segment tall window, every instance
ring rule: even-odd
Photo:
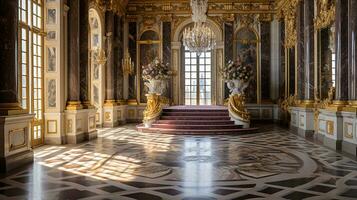
[[[199,56],[194,52],[190,52],[185,46],[184,56],[185,82],[185,105],[211,105],[212,101],[211,96],[212,96],[211,85],[212,81],[211,72],[211,52],[207,52],[203,53]]]
[[[35,119],[32,125],[33,130],[32,138],[33,146],[40,145],[43,141],[43,64],[43,40],[44,36],[43,25],[43,0],[19,0],[19,37],[18,35],[19,43],[19,70],[21,75],[20,84],[20,92],[21,104],[23,108],[35,114]]]

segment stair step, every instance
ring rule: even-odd
[[[205,112],[203,113],[210,112],[228,112],[228,109],[227,108],[223,109],[189,109],[191,108],[185,109],[177,109],[165,108],[164,107],[163,112]]]
[[[241,129],[242,127],[243,126],[238,126],[233,124],[223,125],[208,124],[204,125],[190,125],[172,124],[160,124],[154,123],[153,125],[152,123],[152,128],[169,129],[173,129],[182,130],[180,129],[188,130],[186,129],[193,130],[215,130],[220,131],[224,129]]]
[[[220,111],[213,111],[208,113],[206,112],[165,112],[165,110],[162,114],[162,116],[198,116],[196,117],[203,116],[208,116],[206,115],[213,116],[229,116],[229,114],[228,112]]]
[[[246,134],[255,133],[259,130],[256,128],[250,128],[246,129],[240,128],[233,129],[215,130],[210,130],[204,129],[204,130],[178,129],[172,129],[152,128],[146,128],[142,125],[140,125],[136,128],[140,131],[148,133],[156,133],[177,134],[202,135],[210,135],[229,134],[235,134],[239,135]]]
[[[164,120],[230,120],[230,117],[228,116],[198,116],[200,117],[194,116],[161,116],[161,119]]]
[[[216,125],[223,124],[234,124],[234,122],[229,120],[158,120],[158,121],[154,123],[159,124],[186,124],[199,125],[216,124]]]

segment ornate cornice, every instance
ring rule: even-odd
[[[335,20],[336,1],[334,0],[317,0],[316,4],[317,8],[317,12],[316,16],[314,20],[314,26],[316,30],[317,30],[330,26]]]
[[[126,7],[128,3],[128,0],[91,0],[91,4],[96,7],[103,11],[112,11],[116,14],[121,16],[125,15],[126,11]]]
[[[287,1],[281,2],[281,4],[277,14],[278,18],[282,18],[284,19],[285,27],[285,47],[287,48],[291,48],[295,46],[297,41],[296,22],[296,9],[298,4],[300,0],[291,0]]]
[[[275,7],[274,1],[268,0],[242,0],[238,2],[233,0],[210,0],[208,6],[208,15],[227,14],[253,13],[268,13],[272,14],[276,12]],[[156,14],[164,14],[171,13],[177,15],[190,15],[191,13],[190,3],[189,0],[163,0],[159,1],[151,0],[130,0],[127,7],[127,13],[131,15],[136,14],[136,15],[153,13]]]

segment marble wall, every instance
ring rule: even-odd
[[[227,64],[229,61],[233,61],[233,44],[234,38],[233,23],[235,22],[228,22],[224,23],[224,56],[225,54],[224,64]],[[229,90],[226,83],[225,85],[224,83],[224,99],[227,99],[229,96]]]
[[[271,90],[270,85],[271,79],[270,81],[271,75],[270,77],[271,67],[271,51],[270,22],[262,22],[261,25],[261,95],[262,101],[267,101],[271,100],[270,91]]]
[[[137,39],[137,23],[135,22],[129,22],[129,30],[128,45],[130,57],[131,57],[133,62],[134,62],[135,67],[134,68],[134,73],[131,75],[129,75],[129,85],[128,98],[131,99],[136,99],[136,69],[137,63],[136,59],[137,55],[136,43]]]
[[[163,63],[168,63],[171,68],[172,68],[171,58],[172,54],[171,47],[171,22],[163,22],[162,25],[162,36],[163,36],[162,40],[163,58]],[[172,79],[171,79],[168,81],[168,85],[166,90],[163,95],[166,97],[170,98],[168,99],[173,99],[172,89],[173,85],[172,83]]]

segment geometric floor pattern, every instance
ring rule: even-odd
[[[324,147],[292,134],[287,130],[271,126],[263,127],[260,133],[238,136],[227,135],[207,136],[184,136],[137,132],[134,125],[127,125],[119,128],[99,130],[98,139],[77,145],[51,146],[47,145],[35,150],[35,162],[30,166],[0,177],[0,199],[90,199],[157,200],[161,199],[178,200],[250,199],[307,199],[311,200],[320,199],[357,199],[357,161],[351,159]]]

